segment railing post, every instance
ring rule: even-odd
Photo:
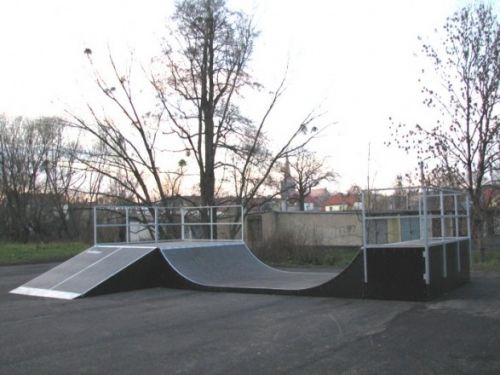
[[[97,208],[95,205],[93,208],[93,214],[94,238],[94,245],[98,244],[97,243]]]
[[[210,239],[212,242],[213,238],[213,206],[208,206],[209,211],[210,229]]]
[[[181,239],[183,242],[185,238],[184,229],[185,224],[184,221],[184,208],[182,207],[180,208],[181,218]]]
[[[129,224],[129,207],[127,207],[125,208],[126,212],[126,243],[129,243],[130,237],[129,229],[130,231]]]
[[[446,230],[445,221],[444,200],[444,197],[443,192],[444,191],[440,190],[440,196],[439,194],[440,204],[440,209],[441,233],[441,237],[443,238],[447,237],[445,234]]]
[[[364,274],[364,282],[368,284],[367,255],[367,233],[366,212],[366,206],[365,195],[364,191],[361,192],[362,204],[362,224],[363,246],[363,252]]]
[[[471,231],[471,227],[470,210],[471,212],[470,203],[470,197],[469,193],[466,193],[466,205],[467,225],[467,236],[469,244],[469,260],[470,268],[472,265],[472,244]]]
[[[454,193],[453,198],[454,196],[454,209],[455,219],[454,217],[455,223],[455,239],[459,239],[460,236],[459,229],[459,221],[458,204],[458,200],[457,193]],[[457,243],[457,247],[456,251],[457,257],[457,268],[458,272],[461,272],[461,258],[460,260],[461,252],[461,242],[462,241],[458,240]]]
[[[245,225],[244,218],[244,209],[243,205],[240,206],[241,212],[241,240],[244,241],[244,223]]]
[[[442,239],[443,239],[447,237],[445,234],[446,230],[445,220],[444,199],[443,190],[440,190],[439,194],[440,204],[440,213],[441,231],[441,235]],[[442,248],[443,273],[443,275],[446,279],[447,275],[447,247],[445,243],[443,243]]]
[[[424,228],[423,231],[424,251],[425,267],[425,271],[424,278],[427,285],[431,284],[430,283],[430,265],[429,246],[428,219],[428,215],[427,188],[423,187],[422,193],[423,209],[423,224]]]
[[[158,208],[156,205],[154,208],[154,227],[155,243],[158,243],[159,238],[158,223]]]

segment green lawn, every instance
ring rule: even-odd
[[[320,256],[297,256],[289,258],[287,261],[270,261],[271,264],[283,266],[333,266],[339,268],[345,268],[351,261],[358,251],[346,249],[346,250],[326,252]],[[480,254],[476,250],[473,254],[473,261],[472,270],[477,271],[483,271],[500,273],[500,251],[489,250],[485,252],[485,257],[484,261],[480,261]]]
[[[89,245],[84,243],[74,242],[37,243],[26,243],[0,242],[0,265],[16,264],[21,263],[31,263],[55,261],[59,261],[64,260],[75,255],[89,247]]]
[[[292,247],[283,252],[283,249],[278,249],[278,251],[270,252],[263,251],[256,254],[260,259],[269,264],[274,266],[293,267],[309,267],[314,268],[315,266],[326,267],[332,267],[341,269],[349,265],[359,251],[359,249],[347,248],[327,248],[329,247],[315,249],[303,248],[296,248]]]

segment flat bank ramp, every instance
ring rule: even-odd
[[[156,250],[156,246],[133,247],[107,246],[97,246],[90,248],[21,286],[11,291],[11,293],[35,296],[65,299],[74,299],[78,297],[109,293],[158,286],[158,278],[163,260]]]
[[[169,286],[219,291],[240,291],[258,293],[288,294],[305,295],[350,297],[362,297],[363,291],[363,266],[361,253],[357,255],[348,267],[339,273],[319,272],[292,272],[275,269],[258,260],[243,242],[232,242],[230,243],[204,244],[194,245],[178,248],[173,244],[169,246],[160,246],[160,251],[167,263],[166,274],[173,276],[168,281]]]

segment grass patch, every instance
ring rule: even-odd
[[[476,271],[482,271],[495,272],[500,273],[500,251],[492,251],[490,250],[485,252],[485,256],[483,262],[478,251],[473,251],[473,261],[474,259],[473,269]]]
[[[77,242],[64,242],[42,243],[28,243],[0,242],[0,265],[4,265],[24,263],[34,263],[56,261],[64,260],[75,255],[89,247],[88,244]]]
[[[338,268],[345,268],[353,259],[360,249],[340,248],[321,248],[319,249],[308,249],[292,253],[290,257],[286,260],[288,265],[301,266],[330,266]]]
[[[300,246],[302,247],[288,246],[286,247],[280,246],[270,247],[257,249],[254,252],[260,259],[269,264],[275,266],[293,267],[298,266],[307,267],[322,266],[333,267],[341,269],[349,265],[359,251],[359,248],[333,247],[314,247]]]
[[[298,266],[325,266],[339,268],[345,268],[359,251],[357,248],[315,247],[296,246],[288,245],[284,239],[281,243],[275,243],[265,247],[254,249],[254,252],[260,259],[269,264],[275,266],[293,267]],[[481,261],[479,251],[473,251],[473,261],[472,270],[476,271],[495,272],[500,274],[500,251],[486,250],[484,261]],[[285,242],[285,245],[280,244]]]

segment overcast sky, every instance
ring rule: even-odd
[[[378,187],[392,186],[397,174],[413,170],[417,161],[395,149],[386,149],[383,142],[389,138],[389,117],[408,123],[433,121],[421,103],[420,88],[417,83],[419,72],[425,63],[420,56],[418,36],[433,38],[435,28],[440,28],[447,17],[466,2],[454,0],[335,1],[327,0],[230,0],[229,4],[252,14],[260,32],[252,62],[252,70],[256,79],[271,89],[278,84],[285,67],[289,63],[287,93],[272,119],[271,137],[283,134],[312,108],[318,107],[327,112],[323,121],[335,123],[310,146],[319,152],[340,175],[339,182],[328,185],[331,191],[344,190],[354,183],[366,187],[369,143],[371,148],[370,172],[372,184]],[[2,51],[0,62],[0,114],[33,116],[59,114],[66,109],[77,110],[92,96],[88,67],[83,54],[84,48],[90,47],[96,56],[105,56],[109,47],[119,62],[128,63],[129,51],[134,50],[136,59],[144,63],[160,51],[160,40],[166,33],[165,26],[173,8],[173,0],[43,0],[4,0],[0,6],[0,44]],[[244,104],[251,111],[252,104],[250,100]]]

